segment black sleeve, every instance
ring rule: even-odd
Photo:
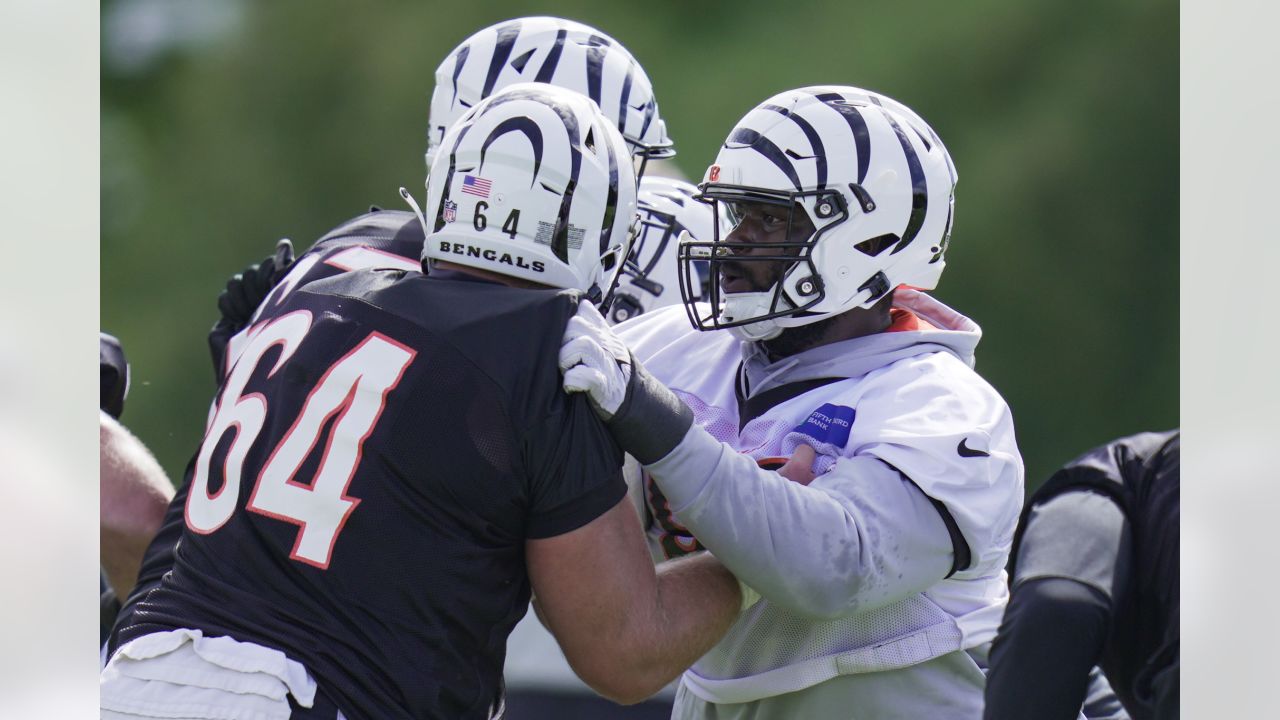
[[[536,426],[522,439],[525,464],[531,475],[530,506],[526,535],[529,539],[552,537],[581,527],[615,506],[627,493],[621,471],[623,455],[606,428],[590,408],[585,395],[566,396],[562,409]]]
[[[1023,530],[1009,604],[992,648],[986,695],[985,720],[1075,718],[1085,701],[1092,670],[1100,658],[1110,628],[1114,599],[1122,594],[1129,575],[1130,529],[1122,511],[1109,497],[1086,489],[1057,495],[1032,506]],[[1101,698],[1090,696],[1096,707]]]
[[[1011,598],[992,648],[986,689],[984,720],[1075,720],[1084,703],[1090,670],[1096,663],[1106,637],[1110,614],[1109,602],[1093,587],[1066,578],[1044,577],[1022,583]]]

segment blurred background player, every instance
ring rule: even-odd
[[[735,227],[712,241],[681,243],[680,270],[684,307],[660,309],[618,326],[616,337],[585,309],[569,322],[560,360],[566,389],[587,391],[621,446],[645,466],[654,546],[666,559],[707,548],[763,597],[685,674],[675,699],[674,718],[781,720],[785,718],[981,718],[986,643],[994,636],[1006,598],[1004,571],[1022,497],[1023,471],[1007,403],[971,368],[981,331],[974,322],[921,291],[936,287],[951,234],[955,169],[937,133],[910,109],[880,94],[840,85],[783,92],[760,104],[734,126],[701,184],[701,198],[729,207]],[[812,451],[811,482],[792,482],[762,468]],[[709,263],[708,302],[697,298],[698,261]]]
[[[1180,594],[1179,590],[1180,432],[1176,431],[1139,433],[1095,448],[1061,468],[1033,495],[1024,511],[1015,539],[1010,600],[992,649],[985,715],[986,720],[1049,720],[1072,717],[1085,698],[1091,667],[1099,664],[1129,716],[1137,720],[1178,718],[1180,689]]]
[[[173,486],[154,457],[140,441],[118,422],[128,393],[129,366],[119,341],[112,335],[100,332],[100,565],[100,645],[104,645],[120,607],[119,597],[126,595],[136,582],[145,550],[159,528],[174,492]]]
[[[298,288],[264,309],[224,383],[194,464],[182,533],[171,568],[117,627],[113,655],[102,677],[103,717],[276,717],[392,717],[489,718],[503,714],[502,662],[507,636],[536,590],[541,614],[575,669],[594,689],[620,702],[636,702],[662,687],[715,642],[737,614],[742,598],[737,581],[707,554],[655,574],[620,473],[621,454],[585,400],[562,394],[555,359],[564,325],[584,298],[603,298],[626,258],[635,210],[635,178],[622,136],[584,95],[542,84],[514,85],[482,102],[446,135],[428,181],[423,257],[431,274],[395,269],[355,271]]]

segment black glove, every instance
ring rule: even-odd
[[[295,260],[291,240],[281,239],[277,244],[274,253],[259,263],[253,264],[231,277],[216,302],[221,316],[207,337],[217,381],[221,381],[225,351],[230,338],[240,331],[248,324],[258,307],[276,285],[287,273]]]
[[[100,408],[115,418],[119,418],[122,412],[124,402],[127,396],[129,379],[129,367],[119,340],[110,334],[100,332]]]

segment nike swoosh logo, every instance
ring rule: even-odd
[[[985,451],[974,449],[967,446],[967,438],[963,438],[959,443],[957,447],[958,454],[962,457],[989,457],[990,453]]]

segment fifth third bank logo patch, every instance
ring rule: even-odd
[[[820,443],[825,443],[837,448],[843,447],[847,442],[849,438],[851,426],[854,421],[856,413],[852,407],[843,406],[827,403],[816,410],[801,424],[795,428],[795,432],[806,434],[813,438]]]

